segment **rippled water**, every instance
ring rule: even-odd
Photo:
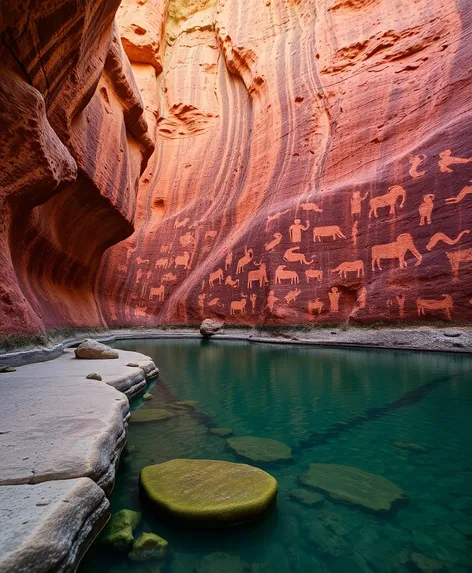
[[[117,342],[116,347],[150,354],[160,368],[160,378],[152,387],[153,401],[135,400],[132,408],[175,408],[175,401],[199,400],[195,409],[176,409],[177,416],[158,423],[130,425],[128,443],[137,449],[122,456],[112,500],[112,512],[125,508],[144,511],[139,531],[154,531],[169,541],[170,553],[163,563],[136,563],[95,543],[81,564],[81,572],[243,573],[373,572],[446,571],[463,573],[472,571],[472,356],[426,353],[329,349],[196,340],[150,340]],[[141,505],[138,493],[138,475],[143,466],[178,457],[238,461],[237,456],[226,449],[225,439],[208,433],[211,426],[231,427],[235,436],[254,436],[278,439],[293,448],[294,464],[265,467],[279,481],[278,507],[259,524],[244,528],[198,532],[175,529],[152,519]],[[410,501],[391,515],[380,517],[326,499],[323,507],[308,508],[289,498],[290,490],[299,486],[297,477],[316,461],[351,466],[386,477],[407,492]],[[425,446],[427,453],[410,452],[393,445],[397,440]]]

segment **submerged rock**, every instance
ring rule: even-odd
[[[410,442],[396,441],[392,443],[396,447],[410,452],[417,453],[429,453],[430,450],[425,446],[421,444]]]
[[[200,332],[204,337],[208,337],[212,336],[222,329],[224,325],[223,321],[216,319],[205,319],[201,324],[200,328]]]
[[[441,562],[416,552],[412,552],[410,555],[410,563],[414,566],[417,571],[424,573],[435,573],[445,571],[445,567]]]
[[[132,412],[130,420],[131,423],[147,423],[160,421],[168,419],[176,415],[168,410],[162,409],[143,409]]]
[[[119,356],[118,352],[110,347],[92,339],[85,339],[75,350],[75,354],[76,358],[85,359],[117,359]]]
[[[263,514],[274,503],[277,493],[277,481],[272,476],[260,469],[243,464],[219,461],[177,459],[145,467],[140,473],[140,484],[151,505],[160,514],[179,522],[198,527],[210,527],[227,526],[252,520]]]
[[[100,381],[102,381],[102,377],[97,373],[91,373],[86,376],[86,379],[92,379]]]
[[[229,436],[233,434],[233,429],[224,427],[219,427],[215,428],[210,428],[210,433],[214,434],[221,437],[225,437]]]
[[[186,408],[193,408],[197,406],[200,402],[196,400],[185,400],[183,401],[179,401],[175,402],[176,407],[177,406],[180,406]]]
[[[324,497],[320,494],[315,492],[308,491],[300,488],[294,488],[289,493],[290,499],[291,499],[307,507],[319,507],[323,506],[325,501]]]
[[[143,396],[143,400],[145,401],[149,401],[153,399],[153,398],[152,394],[148,393],[145,393]]]
[[[247,437],[229,438],[226,442],[229,448],[238,455],[254,462],[278,462],[291,461],[293,457],[291,448],[285,444],[276,440],[265,438],[246,436]]]
[[[141,520],[141,513],[127,509],[123,509],[112,516],[110,520],[100,536],[101,543],[122,551],[129,551],[133,545],[134,539],[133,532]]]
[[[193,569],[192,573],[251,573],[251,568],[248,563],[241,560],[239,556],[234,555],[222,552],[216,552],[204,556],[198,565]]]
[[[132,551],[129,554],[129,558],[134,561],[157,560],[161,560],[166,556],[168,549],[168,542],[156,534],[150,533],[142,533],[136,540],[133,545]]]
[[[309,469],[298,478],[301,484],[322,492],[326,494],[334,501],[360,507],[365,510],[381,513],[389,512],[396,503],[408,500],[406,493],[392,482],[382,476],[369,473],[353,467],[334,464],[310,464]]]

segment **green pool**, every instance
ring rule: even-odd
[[[81,563],[81,572],[257,573],[376,572],[445,571],[463,573],[472,572],[472,357],[464,355],[387,351],[330,349],[228,342],[172,339],[118,342],[115,347],[142,352],[151,356],[160,367],[160,377],[150,390],[152,401],[135,400],[131,408],[166,408],[176,414],[171,419],[145,424],[129,424],[128,449],[123,454],[112,499],[112,512],[125,508],[143,511],[143,518],[137,532],[156,532],[168,541],[170,550],[164,562],[134,562],[95,543]],[[198,532],[174,528],[153,519],[140,504],[137,475],[143,466],[179,457],[242,461],[226,447],[226,438],[210,433],[212,427],[232,428],[234,436],[270,437],[286,444],[293,449],[293,463],[263,465],[279,482],[278,506],[259,523],[248,527]],[[387,515],[376,515],[359,506],[340,504],[326,495],[320,505],[309,508],[290,496],[291,490],[301,487],[298,478],[313,463],[340,464],[383,476],[404,490],[410,499]],[[184,401],[198,401],[189,405],[176,403]]]

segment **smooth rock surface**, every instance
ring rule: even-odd
[[[85,339],[75,350],[75,354],[76,358],[83,359],[116,359],[120,356],[117,351],[104,344],[92,339]]]
[[[263,462],[267,463],[274,462],[285,462],[292,461],[293,457],[291,448],[282,442],[268,438],[261,438],[250,436],[245,437],[229,438],[226,443],[230,450],[231,450],[241,457],[254,462]]]
[[[216,319],[207,318],[201,323],[200,328],[200,333],[205,337],[210,337],[217,333],[224,327],[224,322]]]
[[[277,493],[277,482],[272,476],[261,470],[244,464],[236,464],[224,461],[194,460],[177,459],[160,464],[145,467],[140,474],[141,487],[157,517],[161,516],[196,527],[210,527],[227,526],[255,519],[260,516],[274,503]]]
[[[393,483],[382,476],[369,473],[353,467],[334,464],[318,464],[311,464],[306,472],[300,476],[299,480],[302,485],[323,492],[333,501],[355,506],[376,513],[387,513],[400,502],[405,502],[408,498],[405,492]]]

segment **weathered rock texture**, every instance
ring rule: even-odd
[[[385,0],[123,0],[116,19],[131,69],[123,53],[112,21],[119,1],[23,3],[3,1],[0,33],[2,40],[0,178],[2,203],[0,245],[0,322],[6,331],[34,331],[68,325],[157,325],[163,323],[199,324],[204,317],[222,317],[226,323],[275,324],[339,321],[470,321],[472,314],[472,142],[470,135],[472,84],[472,14],[464,0],[396,2]]]

